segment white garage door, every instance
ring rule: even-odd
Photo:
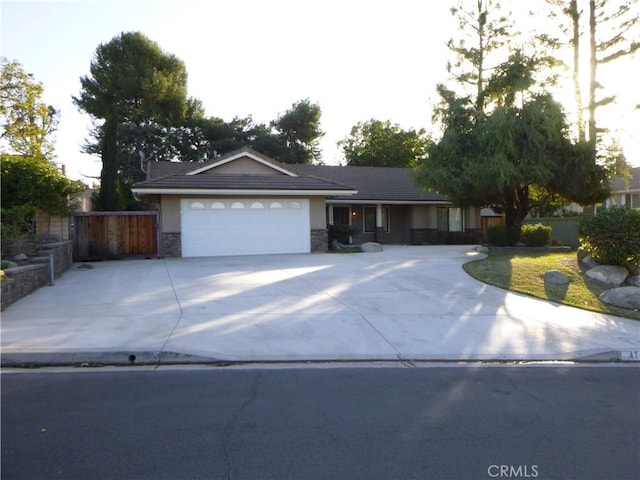
[[[213,199],[181,199],[182,257],[291,253],[308,253],[310,249],[310,234],[309,203],[308,199]]]

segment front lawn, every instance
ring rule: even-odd
[[[609,287],[585,277],[578,266],[576,252],[552,253],[490,252],[488,258],[467,263],[463,267],[468,274],[482,282],[513,291],[596,312],[612,314],[633,319],[640,320],[640,312],[613,307],[600,302],[599,295]],[[544,273],[550,270],[559,270],[569,277],[570,283],[566,286],[552,286],[545,288],[544,279]]]

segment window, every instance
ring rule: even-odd
[[[629,208],[636,209],[640,209],[640,194],[626,194],[625,197],[625,205]]]
[[[462,208],[458,207],[439,207],[437,213],[437,220],[438,230],[443,231],[456,232],[460,232],[464,231],[464,223],[463,219],[464,217]]]
[[[376,228],[376,207],[364,207],[364,231],[367,233],[371,233],[375,232]],[[382,226],[385,232],[389,232],[389,207],[382,207]]]
[[[293,201],[289,201],[291,202],[288,202],[288,208],[291,209],[300,209],[301,207],[301,206],[300,202]]]
[[[280,209],[284,208],[284,206],[282,202],[275,201],[271,201],[269,207],[272,209]]]
[[[213,203],[212,201],[210,208],[213,209],[224,209],[226,208],[224,203],[219,201],[214,201]]]
[[[263,202],[259,201],[253,201],[250,206],[251,209],[264,209],[265,207]]]
[[[206,208],[204,203],[199,201],[194,201],[196,202],[190,202],[189,207],[190,210],[203,210]]]
[[[244,202],[239,201],[235,201],[231,203],[231,209],[244,209],[245,207],[245,206]]]

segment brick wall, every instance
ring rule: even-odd
[[[311,229],[310,241],[311,245],[310,246],[311,252],[327,252],[328,248],[328,229]]]
[[[162,257],[181,257],[181,235],[180,231],[175,233],[162,233]]]

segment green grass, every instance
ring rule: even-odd
[[[463,266],[464,270],[479,281],[505,289],[596,312],[611,314],[633,319],[640,320],[640,312],[613,307],[600,302],[599,295],[610,287],[590,279],[584,276],[577,262],[576,252],[550,253],[504,253],[490,252],[486,259],[470,262]],[[559,270],[569,277],[570,283],[566,286],[555,286],[545,287],[544,280],[544,273],[550,270]]]

